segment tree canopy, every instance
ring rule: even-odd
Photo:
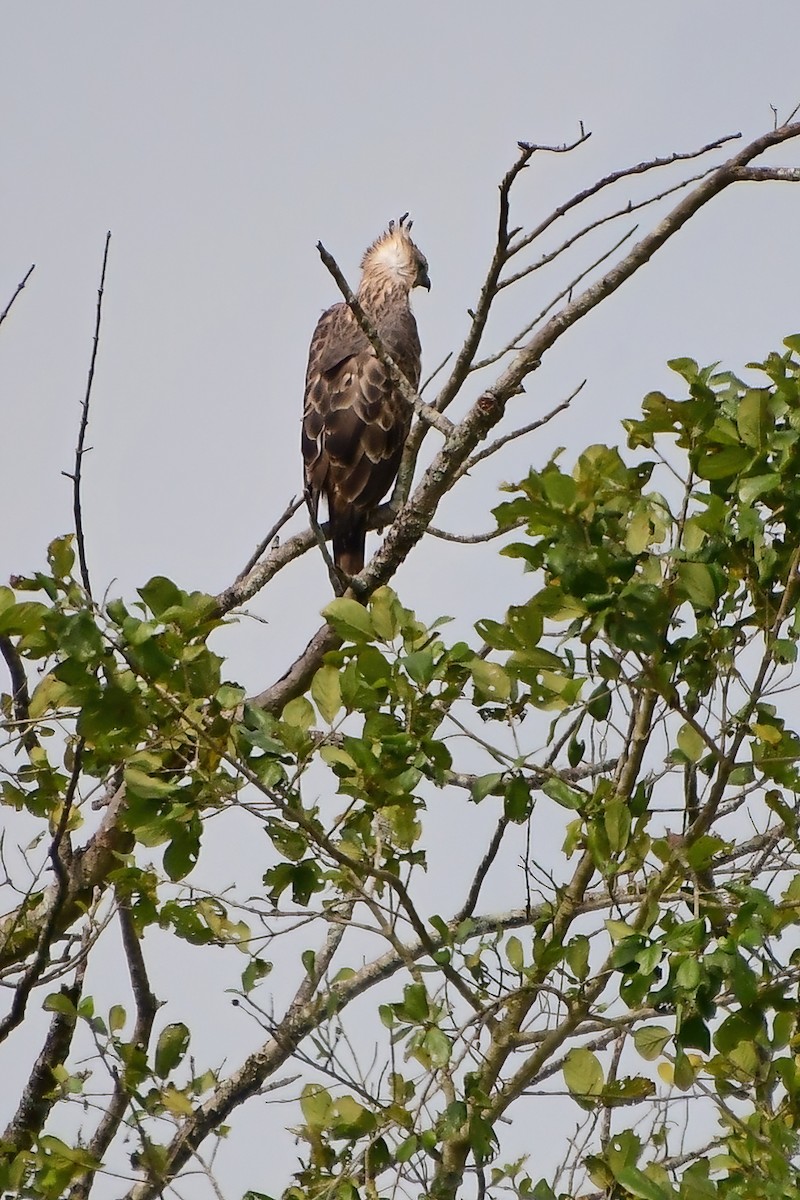
[[[219,1195],[214,1156],[243,1110],[256,1106],[265,1137],[246,1156],[251,1197],[513,1196],[708,1200],[800,1197],[797,1162],[800,717],[796,699],[800,538],[800,334],[760,362],[704,366],[676,358],[672,394],[650,392],[619,443],[560,453],[487,501],[500,554],[520,560],[528,595],[498,617],[465,610],[475,635],[449,639],[446,616],[413,613],[391,585],[395,570],[432,526],[438,504],[482,458],[535,431],[570,403],[491,441],[489,436],[546,352],[728,184],[800,179],[792,168],[750,166],[757,156],[800,133],[787,122],[692,180],[678,183],[684,197],[627,252],[615,246],[495,351],[484,345],[497,295],[631,205],[622,203],[532,261],[525,253],[564,215],[625,179],[696,155],[678,155],[615,173],[577,194],[530,230],[510,225],[512,183],[542,148],[526,144],[501,184],[497,244],[466,340],[434,401],[411,396],[418,414],[380,548],[348,594],[325,603],[322,625],[283,675],[252,696],[230,675],[215,639],[245,602],[316,542],[307,529],[274,543],[297,506],[287,508],[238,579],[213,597],[158,575],[128,597],[102,596],[90,575],[79,496],[93,359],[73,475],[76,532],[52,540],[44,568],[0,588],[0,650],[5,658],[2,877],[8,913],[0,922],[0,964],[6,996],[0,1040],[21,1045],[28,1065],[0,1144],[0,1191],[39,1198],[182,1195],[192,1173]],[[187,1011],[193,984],[177,970],[170,996],[153,984],[153,963],[162,955],[208,963],[202,985],[226,997],[211,1038],[198,1037]],[[294,1167],[279,1177],[269,1142],[287,1127],[296,1142]],[[459,419],[444,414],[480,371],[492,376]],[[562,1115],[563,1142],[545,1145],[543,1105]],[[429,435],[439,447],[414,484],[418,452]],[[262,866],[255,886],[247,873],[253,852]]]

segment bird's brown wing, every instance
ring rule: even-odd
[[[387,373],[345,306],[337,305],[322,316],[312,341],[306,383],[302,443],[307,485],[315,508],[322,493],[328,501],[335,561],[351,574],[361,569],[366,525],[370,512],[377,506],[396,476],[411,417],[409,405],[395,390]]]

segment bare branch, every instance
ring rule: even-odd
[[[462,474],[470,471],[475,465],[494,454],[508,443],[522,437],[543,427],[568,408],[584,387],[587,381],[584,379],[567,398],[562,401],[544,416],[495,440],[481,451],[475,453],[467,460],[462,469]]]
[[[645,161],[630,167],[622,168],[603,177],[594,184],[578,193],[557,208],[527,235],[513,246],[514,255],[542,235],[552,224],[574,208],[620,180],[672,165],[677,162],[693,160],[722,147],[731,141],[741,139],[741,133],[734,133],[714,140],[695,150],[687,152],[679,152]]]
[[[795,183],[800,182],[800,168],[771,167],[741,167],[736,170],[735,175],[736,181],[751,182],[790,182]]]
[[[239,584],[250,572],[273,541],[282,528],[304,503],[304,498],[302,494],[292,498],[281,515],[267,533],[257,547],[244,567],[236,577],[235,584]]]
[[[96,310],[96,316],[91,355],[75,454],[75,466],[72,475],[65,473],[73,482],[73,510],[80,571],[83,586],[87,594],[91,597],[91,585],[86,556],[81,497],[82,459],[88,448],[84,445],[89,417],[90,402],[98,351],[102,311],[102,305],[111,232],[106,235]]]
[[[15,291],[8,302],[5,308],[0,314],[0,326],[8,315],[14,303],[22,290],[23,290],[35,268],[35,264],[32,264],[18,285]]]

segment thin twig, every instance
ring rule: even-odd
[[[75,455],[74,474],[63,473],[73,482],[73,510],[80,571],[83,586],[88,596],[92,595],[90,579],[86,555],[81,498],[82,458],[89,448],[85,447],[85,440],[89,417],[90,402],[98,350],[102,312],[102,306],[111,233],[109,230],[106,236],[96,310],[96,317],[92,348]]]
[[[0,314],[0,326],[8,315],[13,305],[21,291],[22,291],[35,268],[35,264],[32,264],[23,278],[19,283],[15,291],[8,302],[5,308]]]
[[[562,401],[544,416],[497,439],[480,451],[472,455],[466,462],[462,470],[462,474],[470,470],[477,464],[495,453],[505,445],[512,441],[531,433],[546,425],[557,416],[568,408],[583,388],[587,381],[584,379],[567,398]]]
[[[305,502],[302,494],[298,497],[293,497],[283,512],[259,544],[244,567],[236,577],[235,583],[240,583],[250,572],[273,541],[280,530]]]

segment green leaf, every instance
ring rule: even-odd
[[[70,576],[74,565],[75,555],[72,546],[74,535],[70,534],[55,539],[50,543],[47,553],[48,562],[54,576],[58,579],[65,579]]]
[[[524,954],[521,941],[515,936],[510,936],[506,944],[506,956],[510,965],[514,971],[521,973],[524,965]]]
[[[184,595],[174,582],[163,576],[155,576],[137,592],[153,614],[158,617],[170,607],[180,605],[184,599]]]
[[[507,671],[497,663],[488,662],[479,658],[475,658],[472,663],[471,668],[472,675],[475,685],[478,701],[490,700],[505,701],[510,698],[511,690],[511,683]]]
[[[711,481],[730,478],[740,473],[751,462],[752,454],[750,450],[740,446],[728,446],[720,450],[714,449],[705,453],[696,466],[696,471],[700,478]]]
[[[580,808],[586,800],[582,793],[572,788],[562,780],[558,778],[552,778],[545,781],[542,789],[546,795],[564,808],[575,810]]]
[[[517,823],[523,823],[531,813],[531,797],[529,783],[521,776],[513,776],[506,785],[504,805],[504,813],[508,820]]]
[[[770,429],[772,424],[767,390],[750,390],[740,402],[736,415],[736,422],[739,435],[743,442],[757,451],[763,450],[767,441]]]
[[[224,684],[216,691],[215,700],[222,710],[236,710],[240,706],[244,699],[246,694],[245,690],[237,685],[228,684]]]
[[[166,1078],[182,1061],[187,1051],[190,1039],[190,1031],[184,1023],[174,1023],[166,1026],[162,1031],[157,1042],[154,1061],[155,1073],[162,1079]]]
[[[575,976],[581,981],[587,978],[589,971],[589,963],[590,943],[588,938],[584,935],[577,935],[567,944],[565,955],[566,961]]]
[[[627,1166],[622,1169],[617,1176],[617,1181],[630,1195],[638,1200],[670,1200],[671,1193],[660,1187],[637,1167],[633,1166]]]
[[[49,610],[45,605],[38,602],[28,601],[22,601],[6,607],[0,613],[0,634],[21,636],[30,634],[40,629]]]
[[[612,700],[611,692],[607,683],[603,682],[596,687],[587,700],[586,707],[589,714],[595,721],[606,721],[610,715]]]
[[[422,1046],[428,1057],[433,1068],[440,1069],[446,1066],[450,1061],[452,1050],[452,1045],[449,1038],[436,1026],[427,1031],[423,1040]]]
[[[50,993],[43,1002],[42,1006],[45,1011],[56,1012],[74,1019],[77,1019],[77,1010],[73,1001],[67,995],[60,993]]]
[[[399,632],[401,607],[395,593],[391,588],[384,586],[377,589],[369,599],[369,611],[372,627],[375,633],[382,641],[389,642],[393,640]]]
[[[719,596],[724,589],[724,582],[706,563],[692,562],[680,562],[677,568],[677,575],[681,593],[698,611],[713,609]]]
[[[109,1014],[109,1019],[108,1024],[110,1032],[113,1034],[118,1032],[124,1028],[127,1018],[125,1009],[120,1005],[116,1004],[111,1007]]]
[[[677,735],[677,745],[691,763],[697,763],[707,750],[706,743],[699,733],[690,724],[683,724]]]
[[[408,1020],[415,1022],[427,1020],[430,1014],[429,1002],[424,984],[409,984],[404,989],[404,998],[402,1004],[403,1016]]]
[[[313,707],[305,696],[297,696],[288,702],[284,707],[281,714],[281,720],[291,727],[299,729],[305,732],[313,726],[315,718]]]
[[[604,824],[610,848],[613,853],[619,853],[625,849],[628,843],[631,827],[631,817],[627,802],[616,797],[606,805],[604,811]]]
[[[472,799],[476,804],[481,801],[488,795],[495,792],[504,777],[504,772],[493,772],[477,777],[472,780],[470,790]]]
[[[754,500],[780,486],[781,482],[781,477],[777,472],[745,477],[739,484],[739,497],[744,504],[751,504]]]
[[[323,609],[321,614],[344,640],[360,642],[366,639],[372,639],[375,634],[375,630],[368,611],[357,601],[348,597],[341,597],[332,601]]]
[[[569,1090],[576,1099],[582,1099],[599,1096],[603,1089],[604,1077],[601,1065],[596,1055],[585,1047],[576,1047],[569,1051],[565,1059],[563,1071],[566,1084]]]
[[[322,718],[327,724],[332,724],[340,710],[342,705],[339,671],[335,666],[326,663],[314,675],[311,685],[311,695]]]
[[[267,976],[272,970],[272,964],[263,960],[256,958],[252,958],[242,973],[242,989],[245,994],[249,994],[257,985],[260,980]]]
[[[661,1056],[665,1047],[672,1038],[671,1031],[661,1026],[642,1026],[635,1030],[633,1036],[634,1044],[640,1056],[648,1061],[653,1061]]]
[[[333,1114],[333,1103],[330,1093],[324,1088],[314,1083],[304,1086],[300,1099],[300,1106],[305,1121],[309,1128],[320,1130],[326,1128],[330,1124]]]
[[[127,790],[134,795],[144,799],[161,799],[172,795],[176,789],[176,784],[174,780],[157,778],[136,767],[129,766],[124,769],[124,778]]]

